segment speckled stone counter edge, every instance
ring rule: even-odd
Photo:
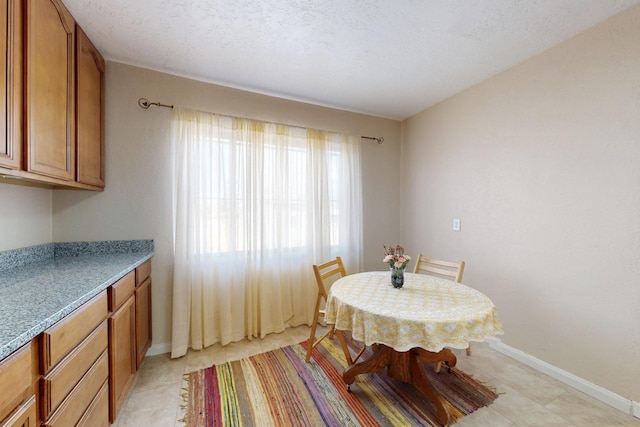
[[[4,251],[0,251],[0,271],[6,270],[27,265],[36,262],[55,257],[64,257],[86,255],[92,255],[135,252],[153,252],[154,248],[154,244],[153,240],[120,240],[115,241],[75,242],[51,243],[13,250]]]

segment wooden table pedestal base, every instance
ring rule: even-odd
[[[443,400],[433,387],[424,371],[423,362],[431,363],[446,362],[450,368],[455,366],[457,360],[454,354],[448,349],[444,349],[438,353],[430,352],[421,348],[415,348],[405,352],[399,352],[383,344],[376,344],[374,348],[374,354],[368,359],[353,365],[346,369],[342,376],[344,381],[348,386],[354,382],[357,375],[377,372],[387,367],[388,376],[413,385],[425,395],[436,407],[439,422],[443,425],[448,425],[450,418]]]

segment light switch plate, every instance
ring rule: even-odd
[[[461,231],[461,220],[457,218],[454,218],[452,224],[452,229],[455,231]]]

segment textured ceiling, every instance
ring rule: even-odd
[[[573,36],[640,1],[635,0],[171,0],[62,0],[106,59],[255,92],[394,119],[404,119]]]

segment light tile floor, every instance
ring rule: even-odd
[[[483,382],[496,388],[500,396],[491,406],[481,409],[459,420],[456,425],[461,427],[542,426],[583,427],[640,426],[640,420],[615,409],[492,349],[486,343],[472,343],[472,356],[466,356],[465,351],[456,351],[459,368]],[[180,420],[183,416],[181,395],[184,387],[183,374],[228,361],[236,360],[300,342],[308,338],[309,327],[289,328],[280,334],[272,334],[261,340],[244,341],[223,346],[217,345],[198,351],[190,351],[185,357],[171,360],[168,354],[147,357],[114,427],[135,427],[152,425],[158,427],[184,426]]]

